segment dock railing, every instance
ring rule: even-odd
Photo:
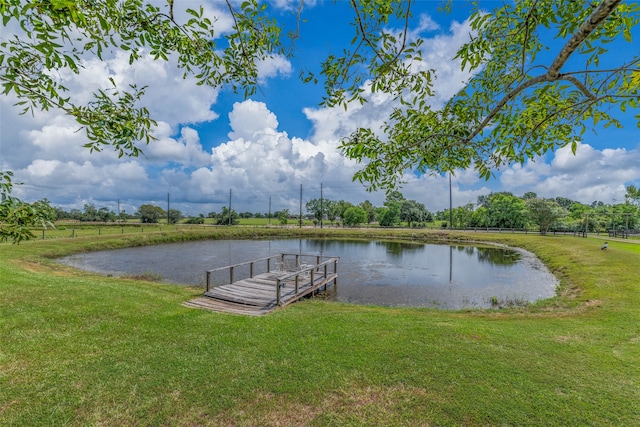
[[[305,280],[309,278],[310,289],[315,289],[327,284],[328,282],[333,281],[334,289],[337,287],[337,267],[338,257],[327,257],[327,260],[321,261],[320,256],[317,256],[316,264],[299,264],[299,268],[295,271],[281,275],[276,280],[276,301],[277,305],[281,305],[281,289],[286,282],[293,280],[295,288],[293,293],[299,294],[300,277]],[[329,272],[329,266],[333,266],[333,271]]]
[[[335,287],[337,283],[337,263],[340,258],[319,255],[297,254],[287,254],[283,253],[259,259],[235,264],[206,271],[206,292],[218,286],[229,284],[242,279],[235,277],[240,267],[246,278],[253,278],[255,275],[272,272],[277,274],[275,290],[277,305],[281,304],[281,289],[286,281],[294,281],[295,293],[298,294],[301,278],[305,279],[310,278],[311,287],[325,285],[332,280]],[[219,277],[220,273],[228,279],[214,284],[212,279],[215,275]],[[331,272],[329,266],[334,266]]]

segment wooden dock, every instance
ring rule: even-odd
[[[295,254],[281,254],[269,257],[207,271],[206,290],[202,296],[185,302],[185,306],[235,314],[250,315],[264,315],[277,308],[285,306],[314,293],[331,284],[337,288],[337,257]]]

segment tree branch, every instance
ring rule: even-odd
[[[563,75],[565,74],[558,76],[558,80],[567,80],[574,84],[585,96],[591,100],[596,100],[597,98],[594,94],[590,92],[586,86],[580,80],[575,77],[571,75]]]
[[[405,30],[403,33],[403,41],[398,51],[392,60],[388,61],[381,55],[376,47],[366,35],[365,27],[357,6],[357,0],[350,0],[355,13],[358,26],[362,35],[362,39],[371,49],[381,62],[383,64],[392,64],[397,60],[406,47],[407,34],[411,7],[411,0],[407,0],[407,10],[405,18]]]
[[[355,13],[359,29],[362,35],[362,39],[371,49],[378,58],[384,63],[384,59],[377,50],[375,46],[369,39],[366,35],[366,30],[361,16],[359,12],[358,6],[356,0],[350,0]]]
[[[521,69],[521,74],[524,75],[524,71],[526,59],[526,48],[530,33],[530,21],[532,17],[533,12],[537,6],[538,0],[536,0],[532,6],[529,12],[525,21],[525,38],[523,42],[523,46],[521,58],[522,58]]]
[[[622,0],[603,0],[596,9],[574,34],[565,45],[552,63],[546,74],[535,77],[510,91],[488,114],[478,127],[474,130],[466,140],[466,142],[470,142],[474,138],[483,130],[508,102],[520,93],[538,83],[557,81],[560,77],[560,70],[579,45],[588,37],[590,33],[612,13]]]
[[[588,18],[572,36],[559,53],[548,70],[547,75],[552,79],[556,79],[559,75],[561,69],[568,59],[582,42],[615,10],[622,0],[603,0]]]

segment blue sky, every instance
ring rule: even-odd
[[[114,54],[103,63],[88,57],[81,76],[65,75],[59,76],[79,98],[107,85],[109,75],[121,84],[134,83],[149,86],[145,101],[158,121],[158,141],[144,148],[144,157],[120,159],[112,152],[90,154],[83,146],[83,135],[69,118],[55,111],[30,116],[19,116],[11,98],[0,98],[0,163],[24,183],[15,192],[28,201],[45,197],[64,209],[81,208],[86,202],[116,210],[118,204],[131,214],[144,202],[166,207],[167,193],[171,194],[171,205],[187,214],[218,212],[227,204],[232,189],[232,208],[238,211],[265,212],[283,209],[298,213],[300,184],[303,188],[303,202],[320,196],[321,182],[325,198],[358,203],[367,199],[380,206],[384,200],[384,192],[367,193],[362,185],[350,181],[358,166],[338,153],[339,140],[358,126],[378,126],[394,103],[376,94],[368,104],[344,110],[319,108],[323,86],[303,85],[297,77],[302,68],[314,69],[329,52],[339,53],[353,35],[347,19],[350,15],[347,2],[305,2],[300,38],[295,41],[296,57],[281,58],[262,65],[261,82],[256,95],[247,100],[226,90],[196,86],[192,79],[182,80],[174,64],[146,59],[129,67],[124,55]],[[575,156],[566,148],[522,165],[513,165],[496,172],[494,180],[482,181],[473,170],[457,171],[453,183],[454,205],[476,202],[478,196],[494,191],[510,191],[517,195],[532,190],[542,197],[566,197],[586,203],[598,200],[611,204],[624,201],[625,185],[640,184],[640,135],[633,111],[622,117],[624,129],[599,129],[597,134],[587,132]],[[425,61],[438,72],[436,102],[459,90],[462,80],[469,78],[452,58],[457,47],[468,39],[468,2],[454,2],[453,13],[446,15],[438,11],[441,1],[417,1],[411,28],[422,28]],[[434,212],[448,207],[448,179],[435,176],[410,176],[401,191],[408,198],[417,200]],[[294,28],[296,4],[282,0],[270,4],[287,28]],[[210,16],[218,16],[222,33],[230,21],[222,1],[203,2]],[[616,45],[615,55],[633,56],[639,54],[633,44]],[[489,10],[502,2],[482,1],[482,6]],[[550,41],[550,55],[563,44],[557,41]]]

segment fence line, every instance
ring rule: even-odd
[[[32,229],[37,239],[80,237],[156,232],[169,231],[182,231],[207,228],[231,227],[227,225],[201,224],[174,224],[170,225],[155,223],[120,223],[82,222],[66,223],[59,223],[56,228]],[[549,230],[546,235],[571,235],[577,237],[586,237],[590,234],[621,238],[640,238],[640,230],[596,230],[586,233],[582,230]],[[518,228],[464,227],[466,228],[453,228],[452,231],[459,231],[483,233],[528,234],[541,234],[538,229]],[[448,231],[450,228],[430,227],[383,227],[376,225],[365,225],[354,227],[349,227],[337,224],[324,224],[324,228],[349,229],[378,229],[431,230]],[[264,225],[258,224],[243,224],[230,226],[237,228],[269,228],[276,229],[299,228],[298,223],[285,225],[279,224]],[[304,225],[305,229],[314,228],[319,229],[319,225]]]

